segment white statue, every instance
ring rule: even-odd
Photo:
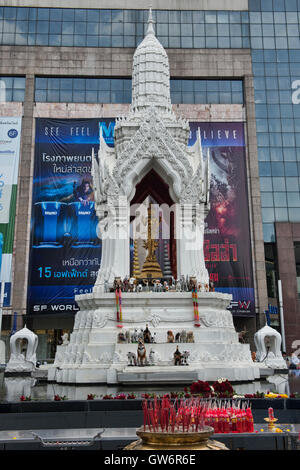
[[[280,333],[266,324],[266,325],[255,333],[254,337],[254,341],[256,348],[256,358],[258,362],[264,362],[266,366],[271,367],[286,369],[287,367],[286,362],[283,357],[281,351],[281,347],[282,339]]]
[[[65,346],[69,344],[68,333],[64,333],[61,338],[62,340],[62,345]]]
[[[149,364],[152,365],[158,365],[160,358],[159,354],[155,350],[151,348],[150,352],[149,353]]]
[[[30,372],[35,370],[37,360],[36,356],[36,352],[38,344],[38,336],[27,328],[25,327],[18,331],[10,337],[10,358],[5,370],[7,372],[12,372],[16,373],[21,372]]]

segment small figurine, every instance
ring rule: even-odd
[[[209,288],[210,293],[211,292],[215,292],[214,282],[212,281],[210,281]]]
[[[195,277],[191,277],[189,280],[189,290],[191,291],[196,289],[197,287],[197,279]]]
[[[125,334],[126,343],[130,343],[131,341],[130,332],[131,331],[127,330],[126,329]]]
[[[176,281],[176,291],[179,292],[182,290],[180,281],[178,278]]]
[[[143,341],[144,337],[143,329],[141,328],[138,334],[138,341],[141,340]]]
[[[183,351],[183,353],[181,359],[181,365],[188,365],[188,362],[187,361],[190,354],[190,352],[188,351]]]
[[[143,287],[141,283],[140,282],[137,286],[137,292],[142,292],[143,291]]]
[[[146,324],[146,328],[143,332],[143,339],[144,343],[151,343],[151,334],[149,328],[148,329],[148,324]]]
[[[118,343],[119,343],[123,344],[127,342],[125,335],[123,332],[119,332],[121,333],[118,333]]]
[[[186,341],[188,343],[194,343],[194,335],[192,331],[188,331],[190,332],[187,332],[187,336]]]
[[[138,332],[136,328],[135,329],[131,336],[131,343],[137,343],[138,341]]]
[[[187,341],[187,335],[186,330],[182,330],[180,334],[180,342],[182,343],[186,343]]]
[[[124,292],[128,292],[129,288],[129,281],[127,276],[126,276],[123,281],[123,288]]]
[[[128,352],[127,355],[128,361],[128,365],[131,366],[136,366],[137,364],[136,355],[132,352]]]
[[[123,291],[122,290],[122,281],[120,277],[115,277],[113,286],[114,290],[114,291],[119,290]]]
[[[175,366],[180,365],[181,365],[182,355],[179,350],[177,345],[177,348],[174,354],[174,364]]]
[[[151,365],[155,365],[158,359],[157,353],[151,348],[149,355],[149,364]]]
[[[159,279],[153,281],[153,292],[162,292],[162,285]]]
[[[172,331],[170,329],[167,333],[167,342],[170,343],[174,343],[174,335]]]
[[[151,336],[151,343],[155,344],[156,342],[156,332],[154,332]]]
[[[175,342],[180,342],[180,332],[178,332],[175,336]]]
[[[139,366],[144,366],[146,363],[146,349],[142,339],[139,339],[137,351],[137,362]]]
[[[181,276],[179,283],[180,281],[180,289],[183,293],[185,290],[185,281],[184,276]]]
[[[135,288],[135,283],[136,281],[134,277],[131,277],[129,280],[129,290],[130,292],[134,292]]]
[[[209,284],[206,283],[205,286],[205,292],[209,292]]]
[[[148,292],[150,291],[149,283],[148,280],[146,280],[144,281],[145,287],[145,291]]]

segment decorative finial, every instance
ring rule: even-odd
[[[152,15],[152,5],[150,5],[149,8],[148,25],[148,26],[147,30],[146,35],[151,34],[155,35],[155,32],[153,26],[154,23]]]

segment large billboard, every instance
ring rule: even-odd
[[[93,186],[91,175],[91,163],[92,147],[97,151],[99,146],[99,129],[102,128],[102,133],[108,145],[113,146],[114,119],[67,119],[63,120],[49,119],[36,119],[35,155],[31,231],[31,248],[28,291],[28,313],[74,313],[79,309],[74,299],[76,294],[91,292],[101,261],[101,241],[97,235],[97,218],[95,212]],[[250,316],[255,314],[253,280],[251,256],[244,134],[242,123],[209,123],[191,122],[190,146],[195,142],[197,128],[200,127],[204,157],[209,147],[211,156],[211,209],[206,219],[204,251],[208,270],[217,290],[233,293],[233,300],[230,307],[233,314]]]
[[[101,261],[101,244],[97,232],[97,221],[91,172],[92,148],[99,146],[99,121],[94,119],[72,120],[36,119],[35,152],[31,230],[31,245],[28,294],[28,313],[73,313],[79,310],[74,299],[75,295],[91,292]],[[108,120],[107,130],[112,121]]]
[[[210,159],[211,179],[210,196],[211,208],[205,222],[204,247],[206,266],[209,272],[211,281],[215,284],[216,290],[232,294],[232,301],[230,307],[232,313],[241,316],[255,316],[255,301],[253,279],[248,198],[244,128],[243,123],[235,122],[228,123],[218,122],[208,123],[190,122],[191,131],[190,146],[194,143],[196,136],[196,130],[200,128],[202,146],[204,156],[206,156],[209,148]]]
[[[1,117],[0,120],[0,276],[1,288],[4,288],[3,306],[11,306],[12,261],[15,221],[17,188],[19,161],[21,130],[21,117]]]

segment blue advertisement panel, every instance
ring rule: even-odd
[[[29,273],[28,302],[28,313],[74,313],[79,309],[74,299],[75,295],[90,292],[95,281],[101,258],[101,243],[97,233],[97,221],[91,172],[92,148],[99,149],[99,125],[103,126],[103,133],[110,146],[112,142],[114,120],[100,120],[86,119],[78,120],[36,119],[35,157],[31,229],[31,251]]]
[[[28,313],[75,313],[78,309],[74,297],[78,294],[91,292],[100,266],[101,258],[101,241],[97,235],[97,221],[91,173],[92,147],[97,152],[99,145],[99,130],[101,125],[103,135],[109,147],[114,145],[114,119],[36,119],[35,159],[31,230],[31,249],[28,290]],[[197,129],[200,127],[204,157],[210,148],[211,186],[210,196],[211,209],[206,219],[204,248],[206,265],[216,290],[230,293],[234,296],[230,308],[233,314],[248,316],[255,315],[253,277],[251,251],[244,134],[243,123],[208,123],[190,122],[191,131],[189,145],[195,142]]]

